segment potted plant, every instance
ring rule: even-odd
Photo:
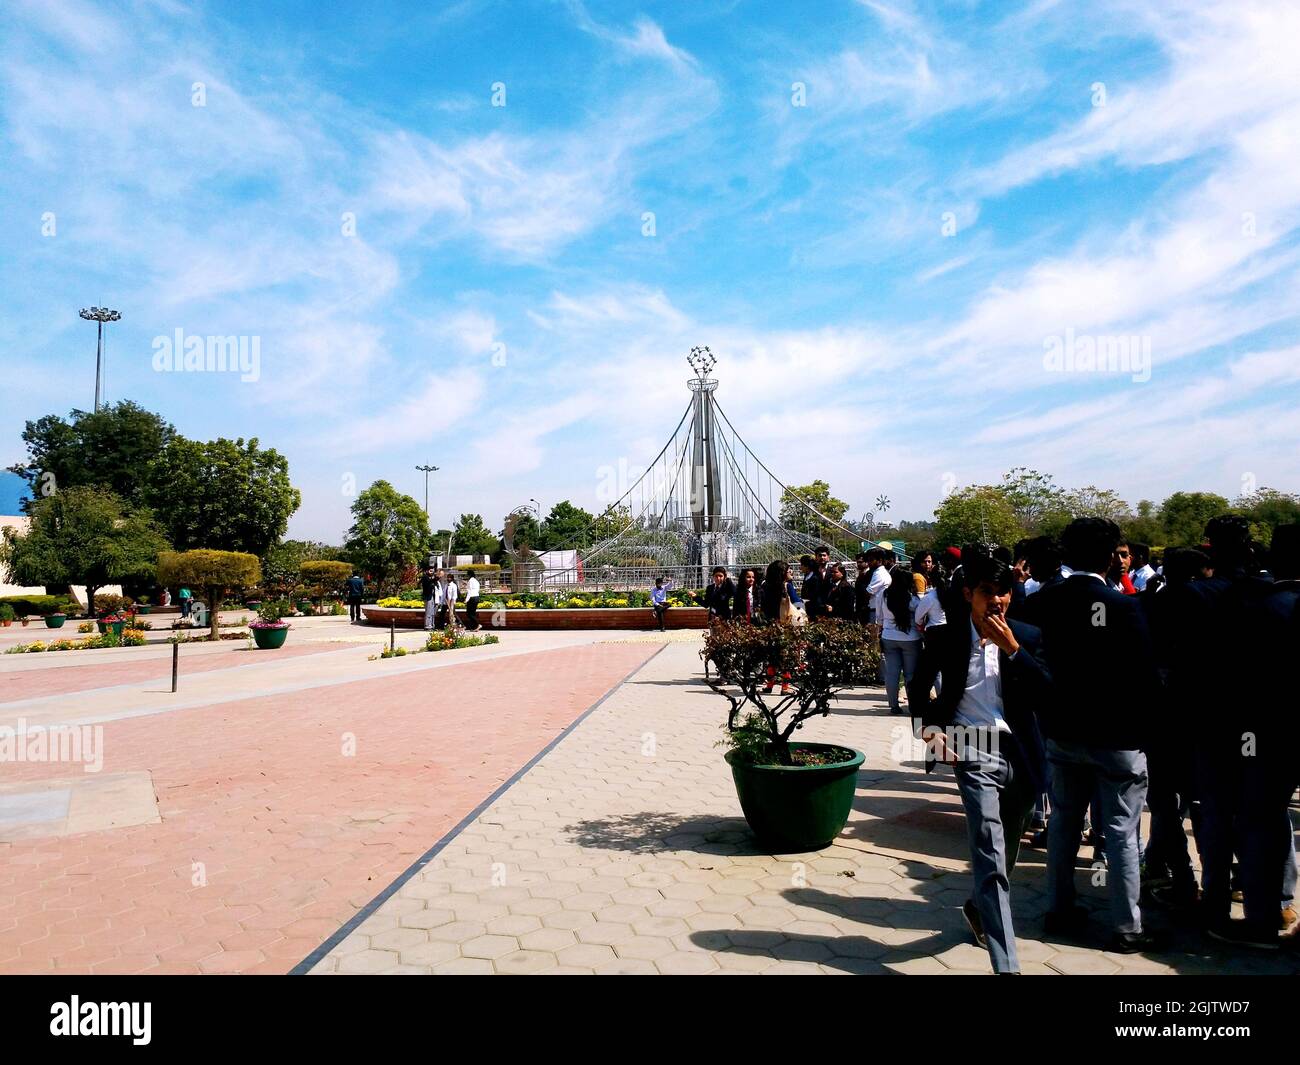
[[[6,627],[10,627],[14,619],[15,615],[12,605],[8,603],[0,603],[0,626]]]
[[[60,628],[64,625],[67,615],[60,611],[56,611],[44,616],[44,622],[47,628]]]
[[[272,603],[262,608],[258,619],[251,623],[249,627],[258,649],[278,649],[284,645],[290,625],[282,619],[280,605]]]
[[[880,681],[880,654],[860,625],[829,623],[798,627],[787,624],[752,625],[722,622],[709,631],[701,655],[715,667],[708,684],[731,704],[723,743],[744,816],[759,842],[776,853],[807,852],[827,847],[845,827],[855,794],[857,773],[865,758],[862,752],[839,745],[791,741],[793,735],[812,717],[829,715],[832,700],[845,689]],[[790,682],[777,694],[767,688],[769,678],[778,682],[787,674]]]
[[[135,613],[138,615],[148,615],[151,609],[148,597],[141,596],[135,603]]]
[[[98,627],[101,634],[111,632],[120,638],[127,623],[127,617],[119,613],[105,615],[98,619]]]

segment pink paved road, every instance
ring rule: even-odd
[[[122,658],[83,663],[69,660],[79,653],[73,652],[40,652],[42,668],[0,675],[0,705],[21,700],[127,684],[163,681],[170,685],[171,657],[151,657],[137,662]],[[181,676],[269,661],[342,650],[346,645],[322,642],[291,645],[275,650],[249,650],[246,646],[232,642],[231,649],[186,657],[182,648]],[[358,658],[364,658],[367,652],[357,647]]]
[[[557,649],[227,703],[192,712],[125,719],[104,725],[105,772],[151,771],[162,823],[0,845],[0,972],[282,973],[301,960],[614,685],[659,650],[656,644],[603,644]],[[6,766],[5,781],[51,779],[68,768],[27,764]],[[342,754],[346,733],[356,737],[355,756]],[[192,885],[199,862],[207,885]]]

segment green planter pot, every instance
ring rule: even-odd
[[[151,609],[150,605],[136,604],[135,611],[137,615],[148,615]]]
[[[835,840],[847,822],[855,794],[857,774],[866,757],[854,749],[852,759],[830,765],[785,767],[738,764],[732,751],[726,755],[745,818],[760,843],[775,853],[801,853],[822,849]],[[836,748],[841,745],[806,743],[791,743],[792,750],[824,750]]]
[[[257,628],[251,629],[256,646],[260,649],[277,649],[283,647],[289,630],[287,626],[282,628]]]
[[[59,614],[45,616],[44,621],[47,628],[61,628],[64,624],[66,620],[66,615]]]
[[[126,625],[126,621],[118,622],[106,623],[102,621],[97,622],[98,630],[101,634],[105,634],[111,629],[120,638]]]

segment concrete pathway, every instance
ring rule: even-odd
[[[772,856],[755,849],[739,810],[729,772],[716,748],[726,704],[699,681],[698,641],[672,641],[539,761],[532,769],[357,923],[336,935],[312,961],[314,973],[985,973],[988,954],[974,945],[958,911],[969,892],[964,818],[949,771],[926,775],[914,760],[907,720],[889,716],[880,692],[852,692],[830,718],[809,723],[806,738],[852,744],[868,755],[851,821],[836,845],[816,854]],[[1014,909],[1024,972],[1042,974],[1197,973],[1298,973],[1300,957],[1293,951],[1263,956],[1218,949],[1192,933],[1175,931],[1175,950],[1156,956],[1121,956],[1101,950],[1107,933],[1104,890],[1091,886],[1092,869],[1078,872],[1084,902],[1093,910],[1093,943],[1046,941],[1041,934],[1045,881],[1042,850],[1025,849],[1014,880]]]

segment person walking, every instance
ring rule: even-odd
[[[192,592],[188,587],[182,586],[179,590],[178,594],[181,618],[188,620],[191,615],[193,600]]]
[[[1034,627],[1007,618],[1014,575],[1005,563],[980,552],[967,552],[960,600],[954,595],[952,618],[928,636],[915,684],[929,769],[933,762],[952,764],[966,817],[973,882],[972,896],[962,906],[963,917],[979,945],[987,949],[995,974],[1020,972],[1010,905],[1010,878],[1018,857],[1020,839],[1042,781],[1043,749],[1034,713],[1045,702],[1050,681],[1041,659],[1041,633]],[[928,694],[942,673],[947,677],[935,698]]]
[[[1079,935],[1086,924],[1087,911],[1075,905],[1075,868],[1086,810],[1096,796],[1103,824],[1093,826],[1103,835],[1113,928],[1110,950],[1128,954],[1157,948],[1157,940],[1143,928],[1140,906],[1139,823],[1148,788],[1146,747],[1156,729],[1160,700],[1159,679],[1147,623],[1137,599],[1110,585],[1107,578],[1122,538],[1117,525],[1103,518],[1077,518],[1062,532],[1063,559],[1073,573],[1066,580],[1038,591],[1031,599],[1039,601],[1045,664],[1055,687],[1050,709],[1039,716],[1046,741],[1052,811],[1048,826],[1048,911],[1044,924],[1048,935]]]
[[[345,583],[344,591],[349,605],[350,623],[360,623],[362,619],[361,607],[364,594],[364,582],[361,576],[354,572]]]
[[[466,628],[471,631],[476,631],[480,627],[477,615],[478,606],[480,595],[480,584],[474,572],[471,569],[466,585]]]
[[[791,579],[789,562],[779,558],[770,563],[765,574],[760,598],[761,612],[767,624],[796,624],[796,614],[802,614],[804,604]],[[770,663],[767,667],[767,681],[764,692],[771,693],[776,681],[776,666]],[[791,674],[783,670],[781,676],[781,695],[789,694]]]
[[[458,587],[453,576],[440,568],[437,572],[437,581],[435,589],[435,600],[437,608],[435,625],[439,629],[445,629],[450,625],[454,630],[455,620],[454,613],[459,593]]]

